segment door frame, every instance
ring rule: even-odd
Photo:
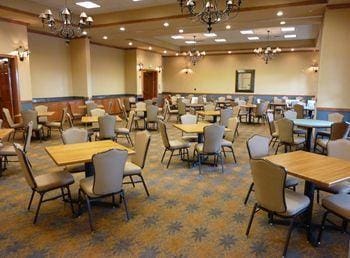
[[[151,72],[156,73],[156,92],[154,97],[157,97],[158,95],[158,71],[154,69],[143,69],[142,72],[142,90],[143,100],[144,98],[144,74],[147,72]]]

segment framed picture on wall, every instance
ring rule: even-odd
[[[254,92],[255,74],[255,70],[236,70],[236,80],[235,91],[238,92],[248,92],[252,93]]]

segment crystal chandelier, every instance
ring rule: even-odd
[[[191,16],[197,17],[202,23],[207,24],[207,28],[209,33],[210,33],[212,29],[212,25],[229,18],[228,17],[232,12],[233,17],[237,16],[241,5],[242,0],[225,0],[226,4],[224,9],[220,10],[219,4],[220,0],[178,0],[182,12],[186,8]],[[202,2],[198,6],[197,2]]]
[[[275,48],[268,46],[266,48],[262,48],[262,47],[254,49],[254,53],[265,61],[266,64],[275,57],[282,51],[281,48],[277,47]],[[268,30],[268,42],[270,38],[270,30]]]
[[[194,66],[206,55],[206,52],[204,51],[200,51],[195,48],[196,41],[196,37],[194,36],[193,44],[193,48],[186,53],[186,54],[188,57],[193,66]]]
[[[88,16],[84,11],[80,15],[78,24],[73,24],[73,14],[71,10],[67,8],[67,1],[65,1],[65,7],[60,13],[61,21],[55,19],[51,10],[49,8],[39,15],[42,22],[44,28],[47,28],[50,32],[54,33],[63,38],[67,40],[67,43],[71,39],[84,35],[88,35],[86,29],[90,28],[93,22],[92,16]]]

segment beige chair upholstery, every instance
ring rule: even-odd
[[[305,137],[295,137],[294,134],[294,125],[293,121],[290,120],[285,118],[281,118],[283,119],[277,120],[278,131],[279,137],[279,142],[275,152],[277,155],[279,147],[283,145],[285,146],[285,152],[287,152],[289,146],[289,151],[290,149],[291,151],[292,147],[297,147],[301,145],[305,145]]]
[[[150,104],[152,105],[147,105],[146,109],[147,111],[147,115],[145,120],[146,124],[146,129],[151,129],[158,130],[158,115],[157,117],[158,111],[158,106],[154,105]],[[153,127],[150,127],[150,125],[153,125]]]
[[[178,109],[171,109],[171,107],[169,102],[166,98],[165,100],[165,104],[167,111],[166,110],[167,114],[167,121],[169,121],[169,120],[172,115],[176,115],[176,117],[178,113]]]
[[[306,196],[300,193],[294,192],[288,189],[285,189],[286,172],[284,168],[276,165],[268,161],[260,159],[251,159],[250,163],[251,165],[251,170],[254,184],[256,201],[254,205],[247,229],[245,234],[248,236],[255,215],[257,211],[262,210],[268,212],[270,220],[272,220],[272,215],[288,219],[291,219],[290,227],[288,233],[282,257],[285,257],[287,252],[289,241],[295,222],[296,218],[303,216],[308,210],[310,203],[310,199]]]
[[[37,105],[39,106],[35,106],[34,109],[36,111],[39,113],[49,112],[48,111],[48,107],[44,105]],[[38,123],[45,124],[48,122],[48,118],[47,116],[43,116],[38,118]]]
[[[184,114],[186,115],[182,115],[180,118],[182,124],[196,124],[198,119],[199,118],[195,115],[189,114]],[[196,142],[198,140],[198,136],[197,134],[183,133],[182,135],[182,139],[186,141],[192,142]]]
[[[228,127],[229,119],[233,117],[233,110],[228,108],[226,109],[221,109],[220,112],[220,120],[219,124],[225,127]]]
[[[300,104],[295,104],[293,107],[294,111],[297,112],[297,119],[303,119],[304,117],[304,106]]]
[[[316,152],[316,150],[320,150],[317,148],[320,147],[321,148],[321,152],[324,153],[327,149],[327,145],[330,140],[333,141],[338,139],[342,139],[346,135],[348,127],[348,124],[344,122],[339,122],[331,124],[331,127],[329,139],[325,138],[316,138],[315,141],[314,148],[314,152]]]
[[[87,114],[88,116],[92,116],[91,111],[92,110],[97,109],[98,105],[95,103],[91,101],[87,102],[86,103],[86,108]]]
[[[106,116],[102,116],[98,117],[99,129],[100,129],[99,132],[98,139],[100,140],[104,140],[109,139],[114,140],[116,136],[115,131],[116,121],[116,117],[114,116],[108,115],[104,115]]]
[[[270,145],[272,144],[273,148],[278,141],[279,136],[278,133],[278,127],[276,121],[275,122],[273,113],[268,112],[267,115],[266,113],[269,129],[269,130],[271,138],[269,145]]]
[[[129,114],[128,121],[127,119],[126,127],[122,128],[117,128],[115,129],[116,137],[116,141],[121,137],[126,138],[129,144],[133,146],[133,142],[131,138],[130,134],[132,130],[133,120],[134,122],[135,113],[134,111],[130,111]]]
[[[215,105],[213,103],[209,103],[204,106],[204,111],[215,111]],[[204,120],[209,122],[213,122],[214,121],[214,117],[212,116],[204,116]]]
[[[266,115],[268,107],[268,103],[266,102],[260,102],[262,103],[258,103],[256,109],[252,114],[252,115],[254,119],[256,118],[258,119],[258,123],[260,123],[260,120],[264,121],[266,119]]]
[[[136,182],[137,183],[142,183],[146,192],[147,196],[149,196],[149,192],[142,175],[142,169],[144,168],[148,151],[150,143],[151,137],[151,136],[147,131],[143,131],[141,132],[137,132],[135,138],[135,155],[132,156],[131,161],[132,162],[126,162],[124,173],[124,178],[129,176],[130,180],[131,181],[127,182],[123,182],[127,184],[131,184],[135,187]],[[141,179],[139,181],[135,181],[132,176],[137,176]]]
[[[60,132],[63,131],[65,122],[66,122],[67,116],[67,107],[66,107],[62,109],[61,116],[61,120],[58,122],[46,122],[45,125],[48,129],[48,133],[47,131],[48,136],[51,136],[51,133],[52,129],[56,129],[60,131]]]
[[[221,143],[222,153],[223,151],[225,158],[226,156],[226,149],[229,149],[230,153],[231,151],[234,159],[235,164],[236,162],[236,158],[234,152],[233,145],[235,138],[236,133],[238,129],[239,121],[237,117],[232,117],[228,119],[227,127],[230,131],[225,133],[224,139],[223,139]]]
[[[38,124],[38,115],[37,111],[31,110],[26,110],[21,112],[24,125],[25,124],[29,124],[29,122],[33,121],[33,130],[39,137],[41,142],[43,135],[44,137],[44,130],[42,125],[40,124]]]
[[[115,199],[115,195],[120,195],[125,207],[127,220],[129,220],[129,216],[123,188],[123,180],[124,170],[128,155],[127,151],[114,149],[101,153],[96,154],[92,157],[92,161],[94,166],[94,176],[88,177],[81,180],[80,179],[79,199],[79,211],[81,206],[82,196],[86,201],[89,214],[89,223],[92,232],[93,230],[93,225],[92,220],[91,207],[90,203],[92,200],[106,197],[111,196],[113,197],[113,206],[116,206]]]
[[[145,112],[141,111],[139,111],[135,113],[134,119],[135,127],[136,129],[140,129],[140,121],[144,121],[142,122],[145,123]],[[136,105],[136,109],[139,109],[146,110],[147,106],[145,102],[137,102]]]
[[[24,124],[23,122],[19,123],[14,123],[14,122],[10,113],[9,109],[5,108],[2,109],[2,110],[7,123],[8,124],[10,128],[14,129],[14,132],[12,138],[13,139],[15,138],[15,134],[19,131],[23,131],[24,129]]]
[[[178,108],[178,117],[182,117],[181,116],[186,114],[186,106],[185,102],[183,102],[180,98],[177,104]]]
[[[222,170],[222,174],[224,171],[222,154],[221,153],[222,145],[222,141],[224,134],[225,128],[224,126],[216,125],[209,125],[205,127],[204,128],[204,143],[200,143],[196,144],[194,152],[194,157],[198,159],[197,160],[199,164],[199,172],[201,175],[201,165],[202,161],[205,156],[214,156],[214,162],[216,166],[218,159],[220,159]]]
[[[70,127],[73,127],[73,123],[77,121],[78,122],[80,122],[83,115],[82,113],[78,112],[74,112],[72,105],[69,101],[67,104],[67,117],[71,119],[69,122],[71,122],[72,126]]]
[[[328,116],[328,121],[335,123],[338,123],[343,122],[345,116],[339,113],[335,112],[336,113],[329,113]],[[318,130],[316,134],[315,139],[317,139],[321,136],[322,138],[325,137],[329,138],[330,136],[330,130],[329,128],[325,130]]]
[[[290,120],[297,119],[297,113],[296,111],[288,110],[284,112],[284,116],[285,118]]]
[[[169,151],[171,152],[167,165],[167,169],[169,166],[173,156],[177,156],[174,153],[174,151],[178,150],[180,155],[183,160],[186,154],[187,158],[188,164],[190,167],[189,158],[189,150],[190,146],[191,146],[189,142],[181,140],[169,140],[167,132],[166,125],[163,121],[159,121],[159,129],[161,136],[163,144],[165,148],[161,161],[162,162],[163,162],[166,152]]]
[[[73,215],[74,215],[74,210],[71,197],[70,190],[69,186],[74,183],[74,178],[68,173],[60,171],[58,172],[43,174],[39,176],[34,176],[32,167],[25,152],[21,148],[18,144],[13,144],[22,169],[26,181],[32,190],[32,193],[28,207],[28,211],[30,209],[34,195],[37,193],[40,195],[40,199],[33,222],[34,225],[37,221],[39,212],[42,202],[55,199],[62,197],[68,196],[70,203]],[[57,189],[61,189],[61,195],[54,197],[50,196],[50,198],[45,200],[43,198],[45,194],[52,191]],[[65,194],[65,188],[68,191]]]

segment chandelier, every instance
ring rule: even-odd
[[[186,54],[189,58],[189,59],[193,66],[194,66],[206,55],[206,52],[204,51],[200,51],[195,48],[196,41],[196,37],[194,36],[193,44],[193,48],[186,53]]]
[[[92,16],[87,16],[86,12],[82,12],[79,17],[79,22],[76,24],[73,23],[73,14],[71,10],[67,8],[67,1],[65,1],[65,8],[59,13],[61,20],[55,20],[52,12],[49,8],[39,15],[39,17],[41,20],[44,28],[46,28],[51,32],[56,34],[60,37],[66,39],[68,43],[69,40],[83,35],[87,35],[86,29],[90,28],[93,22]]]
[[[265,48],[260,47],[254,49],[254,53],[265,61],[266,64],[275,57],[282,51],[281,48],[277,47],[275,48],[268,46]],[[268,30],[268,42],[270,38],[270,30]]]
[[[242,0],[225,0],[226,4],[224,9],[220,10],[219,0],[178,0],[182,12],[186,8],[191,16],[197,17],[202,23],[207,24],[207,28],[209,33],[210,33],[212,29],[212,25],[224,20],[228,18],[231,13],[233,13],[233,17],[237,16],[241,5]],[[197,2],[202,2],[198,6]]]

